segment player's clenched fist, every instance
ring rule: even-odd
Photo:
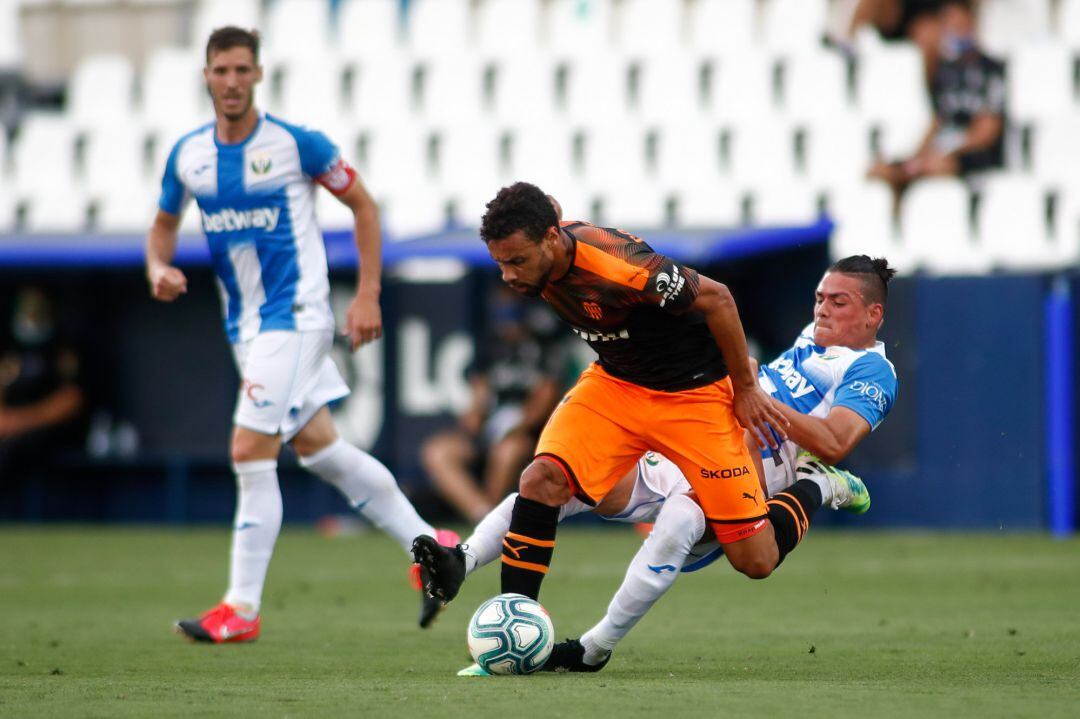
[[[152,298],[165,302],[171,302],[181,295],[187,293],[187,279],[183,272],[176,267],[168,266],[152,268],[148,274]]]

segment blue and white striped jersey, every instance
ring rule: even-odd
[[[314,193],[318,182],[339,195],[350,187],[356,175],[341,159],[337,148],[320,132],[289,124],[263,113],[253,133],[241,143],[226,144],[217,140],[213,121],[182,137],[173,148],[164,171],[159,208],[178,216],[192,197],[198,205],[222,299],[226,331],[230,342],[248,341],[261,332],[273,330],[326,330],[335,327],[329,303],[328,272],[323,238],[316,221]]]
[[[877,428],[893,406],[898,389],[895,369],[886,357],[883,343],[879,341],[869,349],[852,349],[844,347],[823,347],[814,344],[812,322],[804,328],[792,346],[767,365],[760,367],[758,380],[761,387],[772,396],[803,414],[823,418],[835,407],[846,407],[864,418],[872,430]],[[788,439],[781,448],[781,456],[791,467],[798,448]]]

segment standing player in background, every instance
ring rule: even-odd
[[[801,539],[822,496],[816,484],[802,479],[765,507],[742,427],[758,437],[761,447],[786,438],[787,420],[759,386],[749,360],[743,331],[731,293],[722,285],[653,251],[646,243],[623,232],[578,222],[560,222],[550,199],[534,185],[519,183],[502,189],[488,205],[480,231],[507,284],[522,294],[543,297],[599,355],[555,410],[541,434],[534,461],[524,470],[503,549],[501,591],[536,598],[552,558],[560,509],[574,497],[589,505],[599,505],[646,450],[659,451],[673,461],[691,484],[732,566],[753,578],[766,578]],[[417,537],[413,553],[431,576],[429,591],[438,598],[452,599],[464,578],[465,562],[460,548],[446,549],[430,537]]]
[[[314,193],[321,184],[353,211],[361,277],[347,313],[345,331],[352,350],[381,337],[381,247],[377,208],[357,176],[325,135],[259,112],[254,105],[254,87],[262,78],[257,33],[234,27],[216,29],[207,42],[204,75],[217,118],[180,139],[170,154],[163,178],[159,209],[147,241],[147,274],[153,298],[170,303],[188,290],[183,272],[172,265],[181,213],[192,196],[198,205],[224,307],[225,327],[242,380],[234,417],[230,451],[238,487],[238,502],[233,533],[229,585],[222,602],[198,618],[178,621],[177,631],[195,641],[219,642],[253,641],[260,633],[259,607],[267,570],[282,520],[282,505],[276,461],[283,442],[291,443],[301,465],[340,490],[354,508],[408,549],[414,536],[436,531],[419,516],[380,461],[340,439],[326,405],[350,392],[329,356],[335,326],[329,303],[328,269],[322,237],[314,214]],[[457,539],[439,532],[451,544]]]

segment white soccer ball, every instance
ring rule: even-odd
[[[554,644],[554,628],[547,611],[536,601],[520,594],[502,594],[484,602],[476,611],[470,620],[467,632],[468,647],[473,658],[483,668],[493,675],[529,674],[541,668],[550,655]]]

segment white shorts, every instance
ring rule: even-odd
[[[241,381],[233,420],[235,425],[268,435],[281,435],[286,442],[293,438],[324,405],[349,395],[348,388],[330,357],[333,335],[333,330],[311,331],[271,331],[259,334],[253,339],[232,345]]]

